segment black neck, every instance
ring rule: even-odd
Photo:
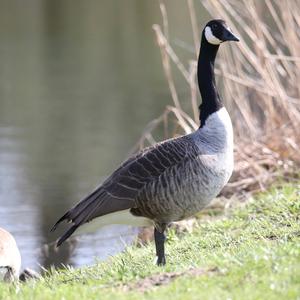
[[[198,68],[197,72],[199,88],[202,99],[202,103],[199,107],[200,113],[200,127],[203,127],[208,116],[213,113],[220,109],[223,105],[220,97],[217,91],[216,86],[214,71],[214,64],[216,56],[219,46],[208,43],[206,39],[202,33],[202,38],[200,52],[198,62]]]

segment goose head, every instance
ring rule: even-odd
[[[12,281],[18,278],[20,270],[21,264],[21,258],[20,253],[14,238],[11,234],[4,229],[0,228],[0,280],[7,281]]]
[[[219,19],[215,19],[208,22],[205,27],[204,30],[203,34],[206,40],[209,44],[215,45],[219,45],[223,42],[228,41],[239,41],[239,38],[233,34],[231,30],[224,20]]]

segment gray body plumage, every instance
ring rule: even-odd
[[[205,126],[193,133],[179,138],[169,140],[147,151],[143,156],[150,163],[149,157],[153,156],[153,152],[159,158],[153,166],[158,163],[166,164],[164,171],[157,177],[147,183],[139,192],[135,200],[135,206],[138,207],[131,210],[134,214],[147,217],[153,220],[159,227],[159,224],[167,224],[173,221],[178,221],[191,216],[203,209],[221,190],[229,179],[233,168],[233,139],[231,122],[226,110],[223,107],[221,110],[211,115],[207,121]]]
[[[120,222],[113,213],[130,209],[130,213],[134,216],[150,219],[159,230],[163,230],[168,223],[181,220],[191,216],[198,212],[204,207],[218,194],[229,179],[233,169],[233,136],[230,118],[224,107],[212,114],[206,121],[205,126],[191,134],[177,138],[167,140],[145,149],[125,162],[97,189],[91,194],[80,202],[63,216],[54,227],[63,220],[71,221],[73,225],[61,238],[58,243],[60,244],[80,226],[96,218],[106,215],[114,215],[113,223],[123,223],[120,217]],[[133,226],[136,221],[132,220]]]

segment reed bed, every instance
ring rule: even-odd
[[[195,5],[201,5],[215,18],[222,18],[227,22],[234,32],[239,34],[241,41],[233,44],[229,43],[222,49],[216,65],[217,82],[226,106],[232,117],[235,134],[235,167],[233,175],[229,183],[222,193],[227,196],[234,194],[240,195],[258,190],[263,190],[280,177],[285,177],[291,179],[299,175],[300,157],[299,153],[300,131],[300,8],[300,2],[296,0],[206,0],[200,1],[186,0],[190,14],[191,28],[194,44],[194,52],[188,61],[183,61],[176,53],[176,49],[169,35],[168,16],[164,2],[160,1],[163,25],[152,25],[161,54],[163,67],[173,101],[158,118],[150,122],[144,131],[136,147],[141,148],[156,142],[156,129],[163,129],[165,138],[192,132],[199,126],[198,107],[201,100],[198,92],[196,71],[197,67],[197,55],[199,48],[199,41],[203,24],[199,25],[195,11]],[[174,68],[179,70],[189,91],[190,97],[179,97],[174,79]],[[186,101],[190,103],[189,112],[182,110]]]

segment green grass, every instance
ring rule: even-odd
[[[178,237],[171,231],[167,246],[167,267],[158,267],[153,264],[154,248],[152,244],[145,247],[130,247],[123,253],[112,258],[108,261],[88,268],[54,271],[41,280],[15,285],[0,284],[0,299],[140,299],[283,299],[300,299],[300,187],[296,185],[288,184],[260,195],[244,207],[236,209],[228,216],[224,216],[217,220],[199,222],[191,234],[184,234]],[[216,271],[197,276],[187,274],[179,276],[167,284],[157,287],[146,288],[143,292],[137,289],[143,279],[157,273],[174,272],[182,272],[191,268],[216,269]]]

